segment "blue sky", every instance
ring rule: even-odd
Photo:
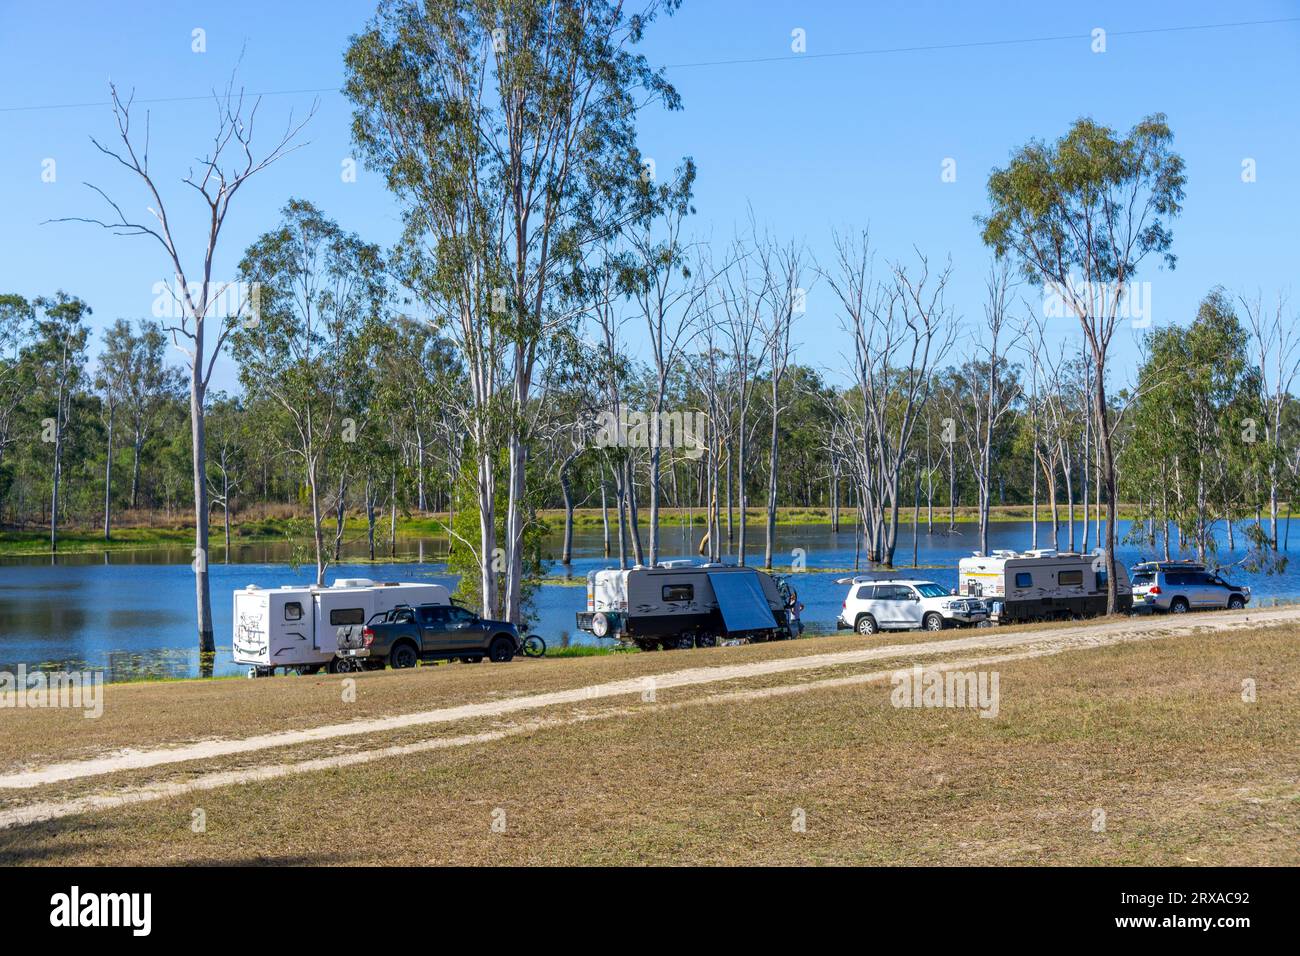
[[[653,24],[643,48],[654,64],[664,65],[683,97],[684,111],[643,117],[642,146],[664,172],[688,154],[699,164],[695,233],[722,243],[753,213],[777,235],[799,237],[829,266],[831,230],[869,228],[882,259],[910,256],[914,245],[937,262],[951,254],[954,270],[949,301],[961,315],[978,318],[988,256],[972,217],[984,210],[986,174],[1031,137],[1056,138],[1081,114],[1123,130],[1151,111],[1167,113],[1189,176],[1184,212],[1174,225],[1177,271],[1147,270],[1155,322],[1189,322],[1201,297],[1216,283],[1236,292],[1293,290],[1300,257],[1300,96],[1300,21],[1216,29],[1168,31],[1180,27],[1300,17],[1300,3],[880,3],[687,0],[678,14]],[[0,1],[0,290],[33,296],[62,288],[93,305],[95,326],[150,314],[154,284],[169,275],[161,249],[150,240],[118,238],[89,225],[41,223],[61,216],[100,215],[103,207],[83,181],[101,186],[130,212],[144,212],[142,187],[93,148],[88,137],[114,138],[112,114],[103,104],[110,78],[142,99],[202,97],[226,79],[244,49],[239,78],[248,91],[330,90],[341,85],[343,50],[374,9],[368,2],[37,4]],[[250,182],[232,208],[215,274],[227,278],[246,245],[277,221],[279,207],[292,195],[311,199],[346,227],[385,245],[397,236],[397,212],[377,176],[363,169],[353,184],[341,180],[341,163],[351,155],[348,103],[339,93],[268,95],[259,110],[263,144],[318,99],[303,148]],[[180,180],[211,134],[211,103],[201,99],[152,103],[153,166],[160,174],[173,217],[185,218],[189,262],[201,253],[199,208]],[[799,360],[833,371],[842,352],[834,306],[824,285],[814,289],[796,335]],[[1138,353],[1126,332],[1116,375],[1126,377]],[[789,59],[794,29],[805,30],[808,55]],[[1089,36],[1095,26],[1107,30],[1106,53],[1092,53]],[[215,384],[233,389],[236,371],[223,361]],[[191,51],[194,28],[206,30],[206,53]],[[1257,182],[1241,182],[1244,158],[1255,160]],[[940,181],[946,158],[956,160],[956,182]],[[44,160],[55,159],[55,182],[42,182]]]

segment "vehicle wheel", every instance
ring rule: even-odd
[[[679,649],[692,649],[695,645],[694,635],[690,634],[680,634],[669,646]]]
[[[414,646],[409,643],[403,642],[392,648],[389,657],[389,664],[395,669],[406,669],[415,667],[418,662],[418,654]]]
[[[1186,613],[1189,609],[1189,605],[1186,599],[1181,597],[1173,598],[1170,607],[1170,613],[1179,614]]]
[[[945,622],[943,616],[937,613],[931,613],[924,616],[923,628],[928,631],[942,631],[945,627]]]
[[[515,652],[513,643],[509,637],[501,636],[496,638],[491,642],[489,650],[489,658],[492,662],[501,663],[512,661]]]
[[[529,657],[540,657],[544,655],[546,650],[546,644],[543,638],[537,635],[527,635],[523,641],[523,653]]]
[[[1245,607],[1245,603],[1244,599],[1241,595],[1233,594],[1229,596],[1227,607],[1232,610],[1239,610]]]
[[[711,633],[701,633],[696,636],[696,647],[716,647],[718,643],[718,637]]]
[[[869,614],[864,614],[858,618],[855,627],[856,632],[861,635],[871,635],[879,632],[879,627],[875,619]]]

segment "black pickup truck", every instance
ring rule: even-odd
[[[515,626],[507,622],[487,620],[458,605],[423,604],[415,606],[403,605],[373,617],[365,624],[337,628],[339,670],[378,669],[388,664],[397,669],[414,667],[421,660],[457,659],[469,663],[479,663],[485,656],[495,662],[507,662],[524,649],[524,640]]]

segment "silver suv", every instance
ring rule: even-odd
[[[1132,570],[1133,601],[1134,611],[1163,611],[1171,613],[1184,613],[1191,610],[1210,609],[1243,609],[1250,600],[1250,588],[1233,585],[1222,578],[1217,571],[1208,570],[1201,563],[1180,562],[1146,562],[1136,565]]]

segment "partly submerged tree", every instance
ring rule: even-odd
[[[131,217],[99,187],[90,186],[109,205],[112,215],[107,219],[76,217],[59,221],[80,221],[98,225],[120,236],[152,238],[162,247],[167,268],[176,281],[167,290],[175,307],[167,331],[185,356],[189,382],[191,472],[195,523],[194,563],[197,629],[200,653],[211,654],[215,651],[207,561],[209,531],[204,410],[205,399],[215,362],[241,314],[247,315],[256,308],[244,291],[214,276],[218,244],[233,200],[246,181],[297,147],[292,143],[310,117],[295,125],[291,115],[283,133],[269,150],[257,157],[252,146],[260,97],[247,104],[243,88],[235,89],[233,76],[223,93],[213,95],[216,116],[215,131],[207,152],[180,180],[201,199],[202,229],[194,246],[183,243],[159,178],[150,165],[150,113],[145,113],[143,129],[132,130],[132,95],[123,100],[114,84],[109,87],[120,146],[110,149],[92,137],[95,147],[130,173],[143,186],[152,223]],[[193,259],[186,254],[201,249]]]
[[[1180,212],[1186,178],[1182,158],[1172,150],[1173,134],[1163,114],[1152,114],[1122,136],[1090,119],[1077,120],[1066,135],[1051,145],[1035,139],[1015,153],[1007,167],[993,170],[988,182],[990,214],[978,218],[983,240],[1000,256],[1011,255],[1031,283],[1041,285],[1065,312],[1078,318],[1093,359],[1092,411],[1100,454],[1101,476],[1107,500],[1108,611],[1117,611],[1116,540],[1117,504],[1114,427],[1106,386],[1110,345],[1125,313],[1133,310],[1139,266],[1152,255],[1172,269],[1175,264],[1169,220]]]

